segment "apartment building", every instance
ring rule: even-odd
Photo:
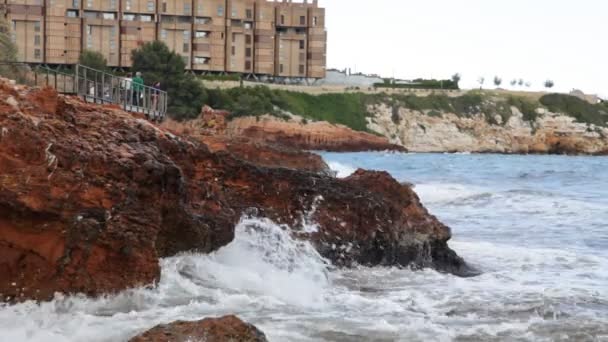
[[[186,68],[195,72],[214,73],[237,73],[292,78],[321,78],[325,77],[326,49],[325,9],[318,7],[317,0],[304,0],[300,3],[289,0],[274,1],[262,0],[0,0],[0,5],[13,30],[13,39],[18,44],[20,61],[35,64],[64,65],[76,63],[81,52],[86,49],[97,51],[103,54],[111,67],[128,68],[132,66],[131,57],[132,51],[147,42],[155,40],[162,41],[183,58]]]

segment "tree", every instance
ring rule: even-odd
[[[511,86],[514,87],[516,86],[518,81],[516,80],[518,79],[513,79],[510,83]]]
[[[531,82],[527,81],[529,82],[525,82],[525,86],[528,88],[532,87],[531,86]]]
[[[79,57],[79,64],[94,69],[103,71],[107,71],[107,61],[105,57],[100,53],[96,51],[88,50],[83,50]]]
[[[544,86],[548,89],[553,88],[555,84],[554,85],[554,81],[548,79],[548,80],[545,81]]]
[[[520,78],[518,81],[518,85],[521,86],[525,85],[524,84],[524,80]]]
[[[502,78],[501,78],[497,76],[495,76],[494,79],[494,83],[496,87],[499,87],[502,83]]]
[[[11,28],[4,16],[0,13],[0,61],[9,63],[18,61],[18,49],[14,41],[13,41]],[[25,67],[14,64],[5,64],[0,66],[0,75],[9,78],[17,80],[18,82],[22,82],[25,76]]]
[[[459,73],[455,73],[457,74],[452,75],[452,80],[456,86],[457,89],[459,87],[459,83],[461,79],[461,74]]]
[[[156,41],[145,44],[132,52],[132,60],[133,64],[132,69],[135,72],[141,72],[146,84],[152,85],[160,81],[162,89],[167,91],[169,96],[168,107],[168,115],[179,120],[194,118],[198,116],[202,107],[207,99],[207,94],[201,82],[193,76],[189,74],[185,74],[185,63],[181,56],[170,50],[163,42]]]
[[[484,82],[485,84],[485,79],[484,77],[480,77],[478,78],[478,82],[480,85],[480,89],[484,88],[483,87]]]

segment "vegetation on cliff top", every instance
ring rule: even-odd
[[[286,111],[310,119],[345,125],[358,131],[367,131],[368,105],[385,104],[393,108],[393,121],[399,122],[398,108],[403,108],[423,112],[430,116],[440,117],[445,113],[452,113],[461,117],[471,117],[483,115],[489,123],[498,125],[506,123],[512,115],[511,107],[516,107],[523,115],[524,120],[532,122],[537,120],[537,108],[546,108],[551,111],[571,116],[580,122],[603,126],[607,126],[608,116],[608,104],[592,104],[573,96],[561,94],[548,94],[537,100],[527,97],[512,95],[504,95],[481,91],[471,91],[455,97],[440,93],[434,93],[427,96],[419,96],[412,94],[391,94],[337,93],[314,95],[298,92],[270,89],[264,86],[233,88],[225,90],[217,89],[208,89],[209,104],[213,107],[229,110],[233,117],[269,114],[284,118]]]

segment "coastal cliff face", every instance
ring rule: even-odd
[[[589,124],[576,122],[574,118],[564,115],[553,113],[541,108],[536,111],[537,116],[534,121],[525,121],[522,113],[515,107],[510,108],[512,115],[504,123],[499,115],[494,119],[497,123],[491,124],[483,114],[465,117],[449,113],[434,111],[419,111],[400,107],[396,109],[386,104],[376,104],[368,107],[371,116],[368,120],[368,128],[389,138],[390,142],[404,147],[413,152],[458,152],[503,153],[576,154],[608,155],[608,128]]]
[[[267,115],[259,117],[244,117],[231,120],[227,125],[226,134],[231,137],[245,137],[253,140],[308,150],[322,150],[342,152],[373,151],[393,150],[398,151],[406,151],[403,147],[389,142],[387,138],[364,132],[355,131],[345,126],[331,124],[324,121],[312,122],[305,124],[292,120],[286,121]]]
[[[344,181],[327,175],[323,163],[307,169],[297,167],[311,161],[311,156],[293,151],[283,152],[238,140],[228,142],[220,138],[180,136],[115,107],[86,104],[75,98],[60,96],[50,89],[34,89],[12,86],[0,80],[0,275],[0,294],[3,301],[15,302],[29,299],[48,300],[55,292],[99,295],[137,286],[152,285],[160,276],[158,259],[185,251],[212,252],[233,241],[235,224],[245,215],[269,218],[291,228],[294,235],[311,242],[321,254],[337,265],[393,265],[432,268],[467,276],[472,271],[447,245],[451,230],[428,213],[410,187],[398,183],[387,174],[360,170]],[[281,153],[290,153],[290,159],[284,162]],[[315,230],[303,229],[312,223]]]

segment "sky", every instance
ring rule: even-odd
[[[531,84],[530,90],[542,89],[546,79],[555,81],[555,90],[566,91],[578,89],[608,98],[608,0],[372,0],[319,0],[320,5],[326,8],[326,24],[328,32],[328,68],[351,68],[352,72],[375,73],[383,76],[409,79],[420,78],[450,78],[455,72],[462,75],[461,85],[467,88],[480,87],[477,81],[482,75],[485,79],[484,88],[494,87],[493,80],[496,75],[503,79],[503,88],[511,88],[509,80],[522,78]]]

